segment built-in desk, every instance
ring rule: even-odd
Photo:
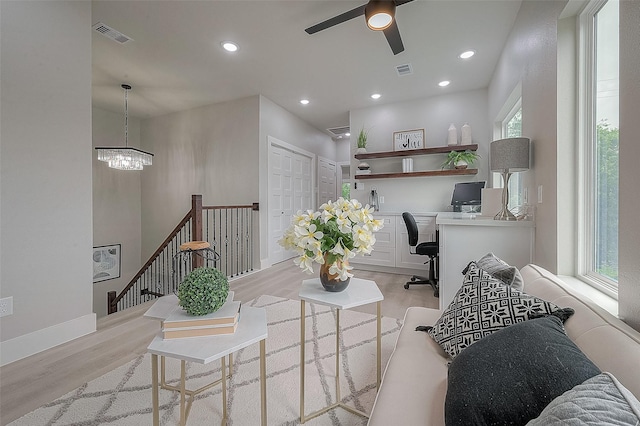
[[[499,221],[473,214],[447,212],[438,214],[435,221],[439,231],[439,257],[440,309],[446,308],[449,304],[462,284],[463,277],[462,272],[470,260],[477,260],[489,252],[493,252],[497,256],[509,264],[521,268],[533,261],[535,226],[533,221]]]

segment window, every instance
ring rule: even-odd
[[[502,135],[503,138],[522,137],[522,114],[521,101],[519,100],[511,113],[507,116],[503,122]],[[508,205],[509,209],[513,211],[517,207],[524,205],[523,194],[523,186],[521,173],[514,173],[509,180],[509,198]]]
[[[500,117],[497,122],[494,133],[494,139],[502,139],[522,136],[522,111],[520,93],[520,87],[518,86],[507,102]],[[508,207],[513,213],[519,207],[524,205],[523,181],[521,173],[513,173],[509,180],[509,196]],[[499,173],[494,173],[493,181],[494,187],[499,188],[503,187],[502,179]]]
[[[580,253],[579,264],[581,276],[590,282],[615,294],[617,290],[618,268],[618,220],[619,106],[619,51],[618,47],[619,33],[618,0],[595,0],[588,4],[580,19],[580,56],[581,73],[580,77],[579,124],[581,156],[581,231],[578,243]]]

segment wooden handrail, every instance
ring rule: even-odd
[[[108,314],[116,312],[117,304],[124,296],[140,277],[144,274],[146,270],[160,254],[169,244],[172,240],[181,230],[184,226],[192,217],[192,211],[189,211],[169,235],[141,268],[139,271],[121,292],[119,296],[115,296],[115,291],[108,292]]]
[[[109,291],[107,294],[107,314],[116,313],[118,304],[135,284],[138,280],[161,254],[171,242],[181,231],[191,218],[192,220],[192,240],[197,241],[202,239],[202,210],[242,209],[249,208],[254,211],[259,211],[259,203],[254,203],[247,205],[207,206],[202,206],[202,195],[192,195],[192,206],[190,210],[140,269],[138,272],[122,291],[117,295],[116,291]],[[148,290],[148,294],[157,294]],[[192,267],[202,266],[198,264]],[[194,259],[199,257],[195,255]]]
[[[208,209],[206,210],[217,209],[235,209],[250,208],[254,211],[259,211],[259,203],[253,203],[249,205],[239,205],[217,206],[202,206],[202,210]]]

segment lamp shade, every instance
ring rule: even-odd
[[[514,172],[524,171],[529,169],[530,155],[530,140],[527,138],[508,138],[491,142],[490,149],[490,165],[491,171],[497,172],[501,172],[505,171]]]

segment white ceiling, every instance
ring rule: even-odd
[[[349,110],[375,105],[487,87],[520,5],[521,0],[450,0],[444,1],[416,0],[397,7],[396,18],[406,50],[394,57],[382,33],[368,30],[363,16],[309,36],[303,29],[363,4],[367,1],[296,0],[280,1],[215,0],[132,1],[92,0],[92,25],[100,21],[135,40],[122,45],[92,31],[93,106],[117,112],[124,112],[122,83],[131,84],[133,88],[129,95],[129,114],[144,118],[204,105],[262,94],[320,130],[349,125]],[[220,42],[230,39],[240,45],[240,50],[232,55],[221,49]],[[399,77],[394,67],[411,62],[413,75]],[[470,48],[478,53],[469,60],[459,60],[456,55]],[[436,84],[444,79],[452,81],[450,86],[442,88]],[[375,91],[383,96],[376,102],[369,97]],[[303,107],[298,101],[304,97],[311,103]]]

